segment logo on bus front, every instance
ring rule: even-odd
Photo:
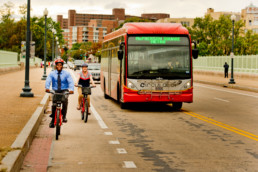
[[[141,84],[139,84],[141,88],[148,87],[153,87],[158,89],[156,90],[163,90],[164,87],[176,87],[182,83],[182,81],[181,80],[171,81],[143,81],[139,80],[137,82]]]

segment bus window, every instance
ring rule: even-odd
[[[132,78],[139,79],[139,78],[154,79],[160,77],[170,79],[187,79],[191,78],[190,71],[190,55],[188,46],[148,46],[140,45],[142,46],[137,46],[131,45],[133,46],[128,46],[128,78]]]

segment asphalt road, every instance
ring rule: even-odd
[[[170,105],[140,104],[130,105],[129,109],[122,110],[117,102],[111,99],[104,99],[103,93],[99,87],[92,89],[91,102],[94,108],[87,124],[83,123],[80,118],[80,112],[76,110],[77,100],[77,92],[69,98],[68,117],[68,123],[62,126],[60,140],[52,142],[48,163],[48,171],[106,171],[114,172],[127,171],[164,171],[168,172],[179,171],[213,172],[216,171],[258,171],[258,113],[256,110],[257,106],[258,94],[254,93],[195,83],[194,86],[194,103],[190,104],[183,104],[183,110],[178,112],[172,111]]]

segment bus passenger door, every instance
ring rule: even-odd
[[[107,93],[110,97],[111,95],[111,76],[112,62],[112,49],[109,50],[108,65],[108,71],[107,86],[107,92],[109,93]]]
[[[123,58],[119,60],[120,62],[120,73],[119,71],[120,76],[119,91],[119,96],[120,94],[119,98],[120,98],[119,102],[122,101],[123,101],[124,94],[123,89],[124,81],[124,77],[125,73],[124,75],[125,67],[125,48],[124,45],[122,49],[123,51]]]

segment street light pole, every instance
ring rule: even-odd
[[[230,84],[235,84],[233,72],[234,68],[234,23],[236,19],[236,16],[234,15],[231,16],[232,24],[232,43],[231,56],[230,54],[231,58],[231,77],[229,83]]]
[[[30,63],[29,65],[30,61],[30,38],[31,40],[30,35],[31,35],[30,26],[30,0],[28,0],[27,3],[27,27],[26,44],[26,55],[25,72],[25,85],[23,89],[22,88],[23,92],[20,95],[20,97],[34,97],[34,95],[31,91],[31,89],[29,85],[29,71]]]
[[[44,47],[44,73],[42,77],[42,80],[46,80],[47,77],[46,72],[46,38],[47,32],[46,34],[47,30],[47,18],[48,12],[46,8],[45,8],[44,12],[45,20],[45,32]]]
[[[56,33],[55,29],[52,29],[53,34],[52,47],[52,72],[54,69],[54,56],[55,52],[54,54],[55,48],[54,48],[55,34]]]

